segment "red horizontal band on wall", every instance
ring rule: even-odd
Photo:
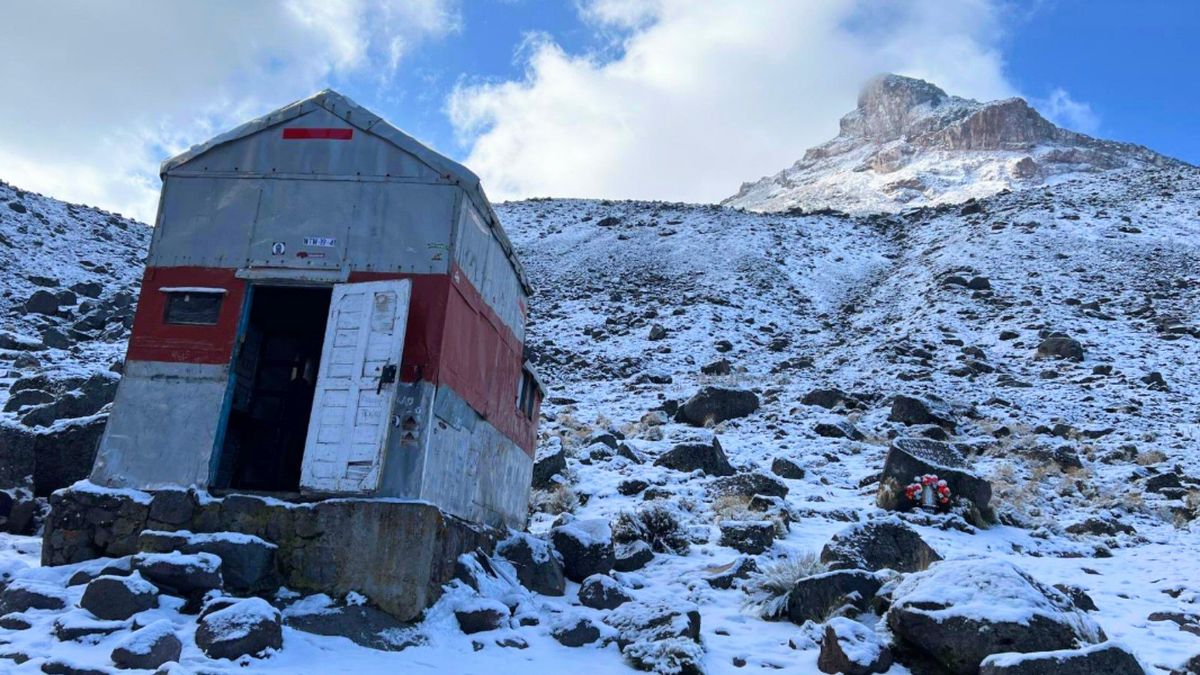
[[[286,140],[316,139],[337,140],[351,140],[353,135],[353,128],[284,128],[282,138]]]

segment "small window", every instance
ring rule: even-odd
[[[167,295],[164,316],[164,322],[168,324],[197,325],[217,325],[224,296],[224,290],[190,290],[162,289]]]
[[[533,418],[537,400],[537,394],[539,387],[533,373],[526,369],[522,369],[521,379],[519,384],[517,406],[522,415],[529,419]]]

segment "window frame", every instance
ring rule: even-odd
[[[164,325],[179,326],[215,326],[220,323],[221,313],[227,293],[226,289],[218,288],[183,287],[168,287],[159,289],[165,296],[162,320]],[[199,320],[180,320],[172,317],[172,307],[182,298],[184,302],[189,302],[189,296],[203,297],[210,300],[215,299],[215,306],[213,310],[211,320]]]

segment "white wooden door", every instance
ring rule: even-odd
[[[301,484],[303,488],[325,492],[368,492],[377,489],[402,356],[412,283],[406,279],[374,282],[340,284],[334,285],[302,465]]]

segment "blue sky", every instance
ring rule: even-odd
[[[78,0],[46,0],[9,6],[0,34],[10,57],[0,61],[0,79],[19,104],[0,107],[0,178],[24,187],[152,220],[158,191],[157,165],[164,157],[328,85],[337,88],[420,139],[476,170],[493,199],[547,196],[635,198],[712,202],[734,193],[740,183],[776,172],[837,132],[837,119],[852,108],[859,84],[880,71],[926,78],[953,94],[982,99],[1023,95],[1055,122],[1093,135],[1141,144],[1194,163],[1200,162],[1194,44],[1200,29],[1200,3],[1183,1],[1041,0],[458,0],[290,0],[286,2],[219,0],[191,4],[136,0],[104,5]]]

